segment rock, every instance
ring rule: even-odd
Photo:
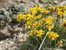
[[[22,29],[18,27],[12,28],[12,27],[7,25],[3,30],[0,30],[0,50],[4,50],[8,49],[9,50],[19,50],[20,47],[25,40],[26,42],[26,40],[28,36],[26,33],[22,33]],[[9,31],[9,29],[10,29],[10,30]],[[18,31],[18,32],[17,33],[17,31]],[[13,37],[12,38],[12,36],[13,36]]]

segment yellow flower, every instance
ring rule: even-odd
[[[66,10],[66,4],[63,8],[63,10]]]
[[[39,11],[44,10],[42,9],[44,8],[40,7],[35,8],[38,10],[36,11]]]
[[[53,24],[49,25],[46,25],[47,28],[50,32],[52,28],[53,30],[54,26]]]
[[[61,6],[57,7],[57,11],[62,11],[63,9],[63,5],[59,5]]]
[[[16,20],[19,22],[21,22],[23,18],[24,20],[25,16],[24,13],[21,13],[17,15]]]
[[[55,10],[55,7],[54,6],[50,6],[49,9],[50,10]]]
[[[59,15],[63,15],[63,12],[62,11],[58,11],[57,14]]]
[[[45,14],[47,14],[51,11],[47,10],[43,9],[44,10],[39,11]]]
[[[52,31],[48,31],[50,32],[47,32],[50,39],[52,40],[56,40],[59,36],[58,34]]]
[[[58,6],[57,11],[62,11],[62,8],[59,8]]]
[[[61,17],[63,16],[63,12],[61,11],[57,11],[57,16],[58,14],[60,18]]]
[[[34,15],[38,12],[37,11],[36,7],[35,7],[31,9],[30,12],[31,13]]]
[[[43,18],[44,24],[45,22],[47,29],[50,31],[53,27],[54,29],[54,23],[53,25],[54,17],[50,16],[47,16],[49,17]]]
[[[41,18],[42,16],[42,14],[39,15],[34,18],[37,20]]]
[[[32,26],[28,25],[28,29],[32,28],[30,27]]]
[[[36,27],[40,26],[41,25],[40,21],[33,23],[33,26]]]
[[[35,7],[30,10],[30,14],[31,13],[34,15],[39,11],[43,10],[41,9],[43,8],[36,5]]]
[[[46,24],[52,24],[54,19],[52,16],[47,16],[49,17],[43,18],[43,20],[45,23]]]
[[[66,16],[66,10],[65,10],[63,15]]]
[[[27,21],[26,23],[27,25],[31,25],[32,23],[32,21]]]
[[[62,48],[63,42],[61,39],[59,42],[58,40],[58,46],[61,46]]]
[[[35,30],[34,33],[37,37],[42,37],[44,35],[44,31],[42,30]]]
[[[33,15],[31,14],[27,14],[26,17],[27,15],[27,19],[25,20],[32,20],[33,19]]]

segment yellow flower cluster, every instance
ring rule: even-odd
[[[47,16],[49,17],[43,18],[44,24],[45,22],[47,29],[48,27],[49,32],[53,27],[54,29],[54,25],[53,22],[54,18],[51,16]]]
[[[58,34],[52,31],[48,31],[50,32],[47,32],[50,39],[54,40],[58,38],[60,36]]]
[[[45,23],[46,24],[52,24],[54,19],[52,16],[47,16],[49,17],[43,18],[43,20]]]
[[[34,35],[41,38],[41,37],[46,33],[42,30],[33,29],[35,30],[31,30],[29,35],[31,36]]]
[[[60,17],[64,17],[62,16],[66,15],[66,6],[61,5],[59,6],[58,6],[56,10],[57,10],[57,15]]]
[[[35,6],[33,9],[32,7],[28,13],[22,13],[18,14],[16,18],[18,20],[16,21],[22,22],[22,20],[25,20],[26,21],[24,25],[28,28],[25,29],[30,29],[31,32],[33,29],[35,34],[36,34],[36,36],[40,37],[44,35],[43,30],[41,29],[37,30],[38,27],[46,27],[47,28],[49,32],[48,31],[49,35],[48,33],[50,39],[51,38],[53,40],[54,40],[58,37],[60,36],[56,33],[51,30],[54,28],[55,24],[54,22],[56,17],[63,17],[64,14],[66,14],[66,6],[61,5],[57,7],[51,6],[46,9],[47,8],[41,8],[43,7]],[[63,26],[66,26],[66,20],[64,23],[63,21]],[[56,14],[58,16],[53,16],[53,14]],[[52,12],[51,13],[51,11],[52,11]],[[34,29],[35,29],[36,30],[34,30]]]
[[[44,8],[37,6],[33,8],[30,10],[30,14],[31,12],[34,16],[37,12],[45,13],[43,14],[48,14],[50,11],[46,9],[42,9]]]
[[[60,31],[65,28],[66,28],[66,21],[65,17],[66,13],[66,6],[64,5],[65,6],[61,5],[59,6],[55,7],[57,6],[53,7],[55,6],[50,6],[46,8],[41,8],[43,7],[36,6],[30,9],[31,10],[27,13],[21,12],[23,13],[18,14],[16,18],[17,21],[22,23],[23,19],[25,22],[23,25],[23,29],[29,34],[29,37],[36,37],[36,39],[41,40],[42,40],[44,35],[44,38],[46,34],[47,35],[48,33],[48,35],[47,39],[51,39],[52,42],[49,42],[50,40],[47,41],[50,43],[51,43],[55,41],[58,43],[55,43],[59,46],[62,46],[63,42],[60,38],[61,36],[59,35],[61,35],[59,31]],[[64,32],[60,32],[63,33],[65,33],[65,29]],[[59,38],[59,42],[58,40]],[[61,21],[60,22],[60,20],[61,20]],[[60,24],[61,24],[61,25],[60,26]],[[61,28],[61,29],[60,30],[60,28]],[[56,30],[56,29],[57,29],[58,30]],[[57,31],[57,34],[56,32]],[[38,37],[39,37],[39,38],[38,39]]]
[[[61,5],[57,7],[51,6],[46,9],[41,8],[43,7],[36,6],[30,10],[28,14],[21,13],[17,15],[17,21],[21,21],[23,19],[29,20],[36,19],[40,19],[42,16],[42,14],[40,14],[41,13],[46,14],[51,13],[51,10],[56,10],[53,12],[57,12],[55,13],[60,17],[64,17],[62,16],[66,14],[66,6]],[[41,12],[39,14],[38,13],[38,12]],[[38,14],[37,16],[34,15]]]

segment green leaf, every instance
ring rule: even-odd
[[[49,3],[50,1],[51,0],[47,0],[45,1]]]

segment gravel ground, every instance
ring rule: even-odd
[[[20,47],[27,38],[28,37],[26,33],[22,33],[22,28],[16,27],[14,29],[10,26],[9,25],[7,26],[2,30],[0,30],[0,50],[19,50]]]

